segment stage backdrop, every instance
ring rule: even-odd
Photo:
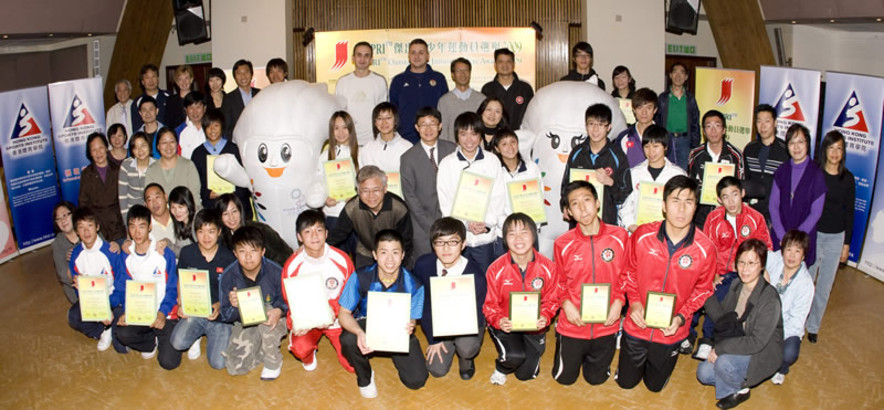
[[[882,131],[882,109],[884,109],[884,78],[831,72],[827,72],[826,95],[821,134],[835,129],[844,135],[846,143],[846,167],[854,174],[856,181],[856,196],[853,233],[849,259],[854,265],[859,259],[860,250],[864,251],[863,258],[882,254],[882,248],[878,247],[872,251],[862,247],[870,212]],[[878,179],[879,191],[884,187],[884,180]],[[884,199],[880,195],[876,198],[881,203]]]
[[[52,147],[50,141],[50,118],[46,86],[11,91],[0,94],[0,143],[10,206],[19,248],[24,252],[49,243],[54,238],[52,209],[59,199]]]
[[[818,134],[817,130],[820,109],[820,79],[821,75],[818,71],[772,66],[761,66],[759,94],[759,104],[768,104],[774,107],[778,115],[777,124],[777,137],[784,140],[787,129],[794,123],[800,123],[810,130],[811,151],[815,149]]]
[[[63,199],[78,204],[80,171],[89,164],[86,154],[86,140],[89,134],[96,132],[105,133],[105,111],[103,110],[102,81],[100,77],[96,77],[48,84],[58,174],[61,176],[61,190]]]
[[[434,70],[443,74],[450,83],[450,62],[459,57],[467,58],[472,64],[471,87],[477,90],[495,77],[493,51],[499,48],[508,48],[515,53],[515,71],[519,78],[535,88],[535,31],[530,28],[435,28],[431,29],[404,29],[319,32],[315,36],[316,64],[316,83],[328,83],[329,91],[333,95],[337,79],[355,69],[351,61],[353,45],[361,41],[367,41],[373,46],[373,59],[371,70],[384,76],[388,82],[408,66],[408,44],[412,39],[421,38],[427,42],[430,55],[430,65]],[[455,87],[451,82],[449,88]]]
[[[751,140],[754,120],[753,115],[755,92],[755,71],[696,67],[696,91],[695,95],[699,109],[701,118],[709,110],[718,110],[724,114],[727,124],[727,140],[741,150]]]

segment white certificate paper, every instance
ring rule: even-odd
[[[407,353],[409,349],[409,335],[406,328],[410,319],[411,303],[411,295],[407,293],[391,292],[367,292],[366,343],[370,349],[377,351]]]
[[[475,282],[473,274],[450,277],[430,277],[431,307],[434,337],[478,334]]]
[[[323,326],[333,325],[335,317],[332,310],[328,303],[327,293],[321,276],[317,273],[309,273],[289,278],[283,280],[292,321],[292,330],[307,330]]]

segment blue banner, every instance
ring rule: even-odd
[[[105,133],[105,112],[103,108],[102,82],[100,77],[90,78],[49,84],[49,95],[58,173],[61,177],[61,191],[63,199],[78,204],[80,171],[89,164],[86,154],[86,138],[93,132]]]
[[[856,197],[854,223],[849,260],[855,264],[858,260],[865,235],[868,220],[878,160],[880,140],[882,133],[882,117],[884,106],[884,78],[829,72],[827,78],[825,103],[822,126],[824,133],[833,130],[839,131],[844,135],[846,144],[846,167],[854,174],[856,182]]]
[[[820,72],[809,70],[781,67],[761,66],[759,103],[772,105],[777,113],[777,137],[784,140],[786,132],[792,124],[799,123],[808,128],[811,134],[809,138],[811,150],[814,150],[818,137],[817,126],[819,118],[820,98]]]
[[[52,209],[59,200],[57,181],[50,138],[50,121],[46,87],[33,88],[0,93],[0,143],[7,187],[15,234],[21,253],[48,243],[54,238]]]
[[[879,167],[878,171],[872,204],[870,211],[871,219],[868,225],[868,235],[862,245],[862,249],[861,258],[857,266],[858,269],[884,282],[884,167]],[[880,150],[878,161],[880,162],[884,161],[884,150]]]

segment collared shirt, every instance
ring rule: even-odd
[[[671,133],[685,133],[689,129],[687,117],[687,99],[685,94],[682,94],[681,98],[677,97],[671,91],[669,94],[669,105],[666,120],[666,128]]]
[[[227,143],[227,139],[221,137],[217,143],[213,145],[208,139],[203,144],[207,151],[209,155],[220,155],[223,149]]]
[[[438,166],[441,159],[438,150],[438,140],[435,145],[431,146],[426,145],[426,143],[422,140],[420,140],[420,144],[424,150],[428,158],[432,158]],[[434,149],[432,157],[431,155],[430,149]]]
[[[436,259],[436,268],[438,276],[443,276],[442,271],[447,270],[444,276],[448,277],[453,276],[461,276],[466,268],[468,261],[465,257],[461,256],[459,258],[452,267],[446,269],[440,260]]]
[[[243,89],[239,88],[238,89],[239,91],[243,101],[243,106],[246,106],[251,101],[252,97],[251,87],[249,90],[245,91]]]
[[[472,88],[468,88],[464,91],[462,91],[455,87],[451,90],[452,94],[456,96],[458,99],[463,100],[468,100],[473,91]]]
[[[156,218],[154,217],[151,218],[151,235],[155,240],[159,241],[163,239],[168,239],[171,243],[175,244],[174,224],[172,220],[173,217],[170,213],[168,216],[168,223],[164,225]]]

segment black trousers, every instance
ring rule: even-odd
[[[495,362],[495,368],[502,373],[507,374],[514,373],[519,380],[529,380],[537,377],[539,373],[539,362],[545,350],[545,342],[546,332],[536,333],[513,332],[507,333],[489,326],[489,333],[498,352],[498,356]]]
[[[668,382],[679,356],[677,350],[679,343],[669,345],[659,344],[636,338],[624,332],[622,337],[618,371],[616,379],[619,386],[625,389],[631,389],[643,380],[646,387],[653,392],[660,392]]]
[[[559,384],[570,385],[577,381],[582,367],[584,379],[591,385],[598,385],[604,383],[610,375],[610,365],[616,349],[616,334],[589,340],[569,337],[556,333],[557,342],[552,376]]]
[[[166,319],[163,329],[157,329],[146,326],[137,326],[133,325],[121,326],[116,327],[114,331],[114,338],[121,344],[140,352],[150,352],[157,348],[157,359],[161,367],[167,370],[173,370],[179,366],[182,358],[182,353],[174,348],[171,343],[171,336],[178,319],[172,320]]]
[[[369,359],[376,356],[391,357],[399,375],[400,380],[407,388],[416,390],[424,386],[429,375],[419,341],[413,333],[410,337],[408,353],[396,353],[374,352],[366,356],[359,349],[356,335],[343,329],[340,339],[342,352],[344,356],[354,368],[357,376],[357,384],[360,388],[370,385],[372,371]],[[365,318],[356,321],[361,328],[365,330]]]

